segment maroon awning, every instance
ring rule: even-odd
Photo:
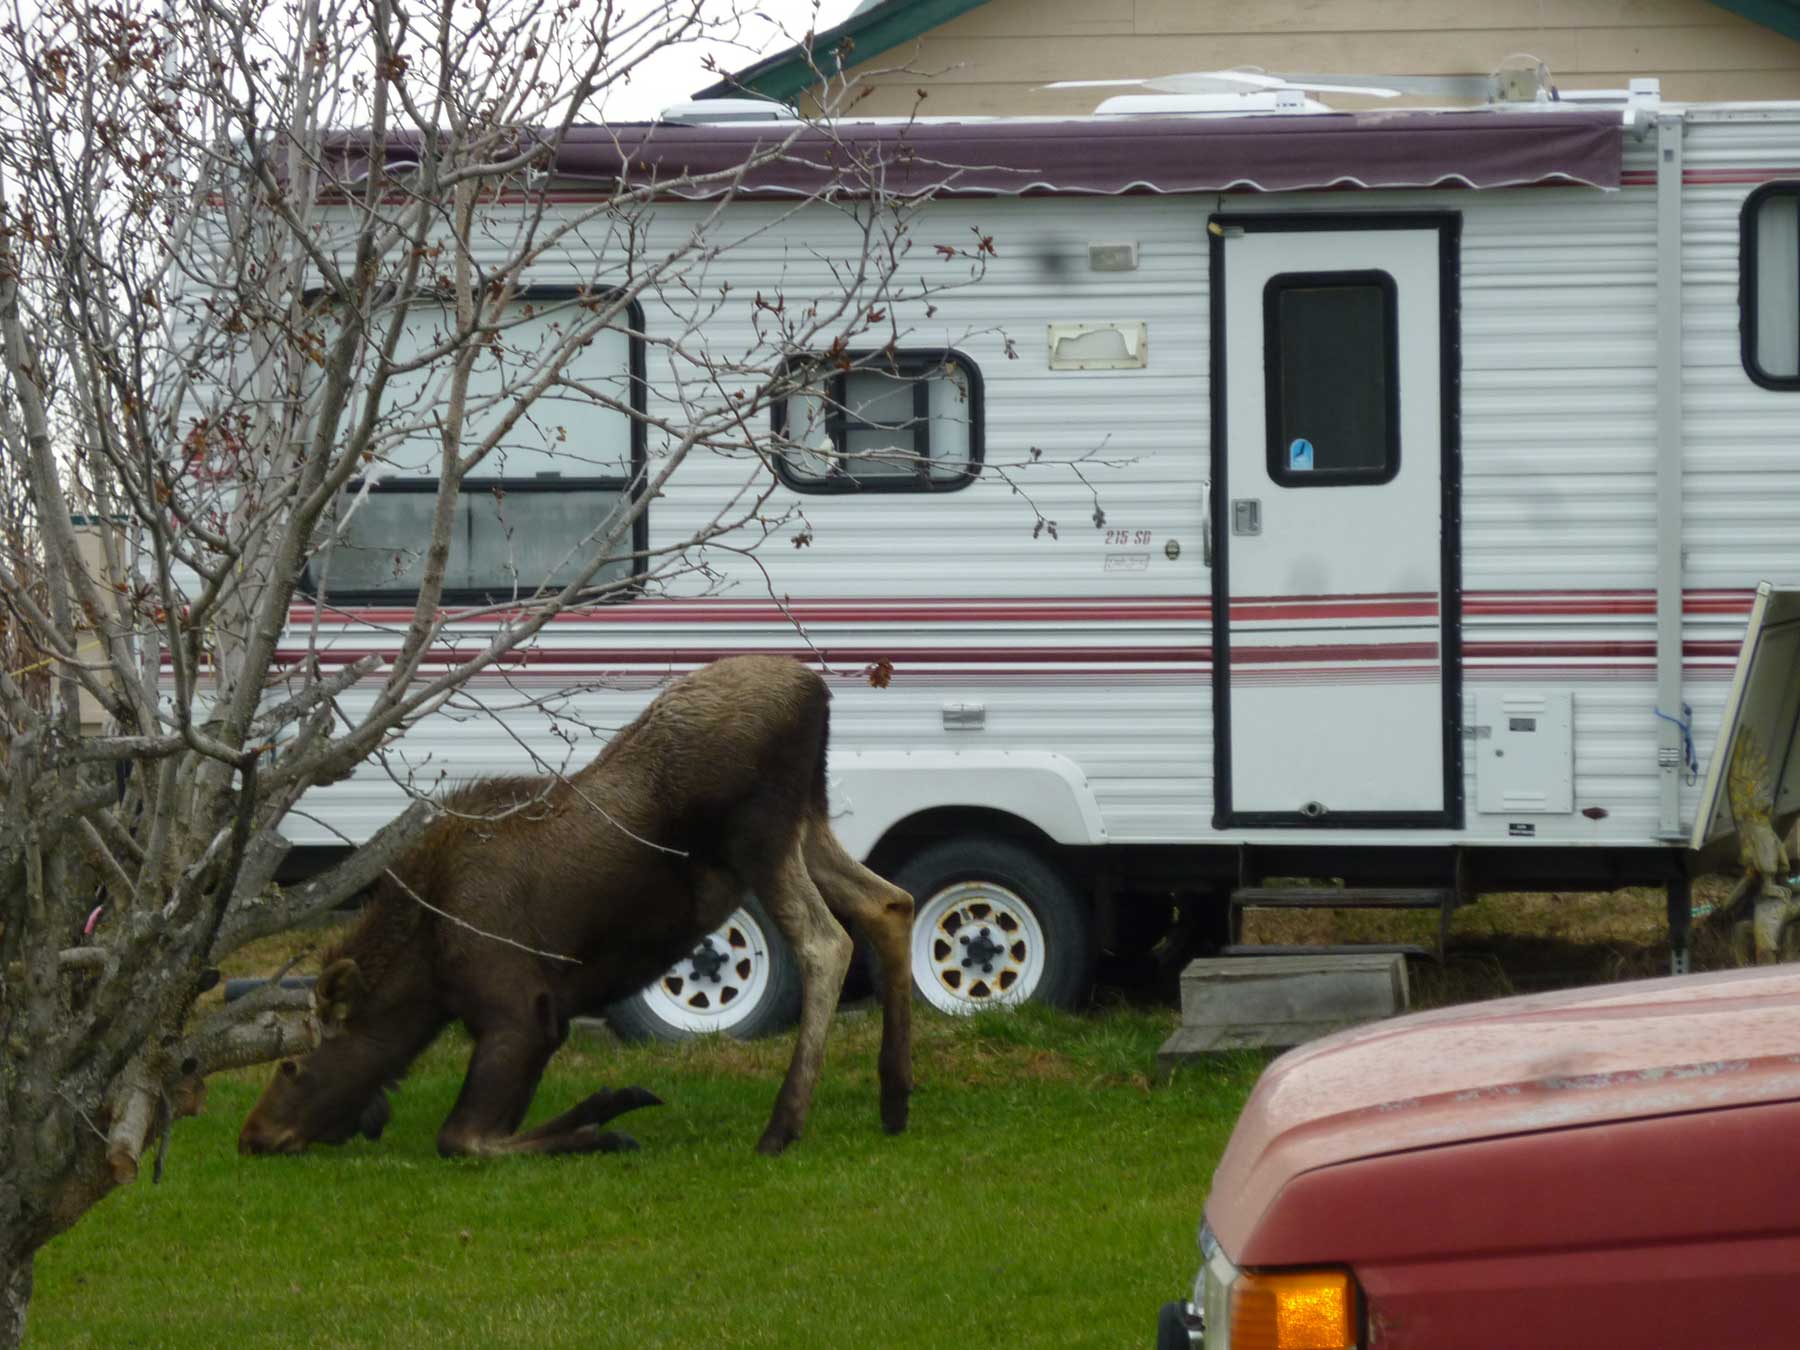
[[[1616,189],[1620,181],[1623,130],[1617,110],[1412,111],[1219,118],[1190,117],[840,125],[836,138],[804,128],[780,156],[738,174],[751,155],[780,145],[795,129],[777,124],[588,126],[574,129],[558,156],[556,176],[572,188],[585,182],[611,190],[623,182],[675,197],[705,199],[733,192],[754,198],[865,192],[871,174],[879,174],[886,191],[904,196],[962,194],[979,195],[1264,192],[1341,187],[1393,188],[1490,187],[1566,183]]]

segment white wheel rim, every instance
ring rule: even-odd
[[[682,959],[640,995],[650,1012],[667,1025],[692,1034],[728,1032],[745,1022],[769,990],[770,962],[767,936],[757,920],[745,909],[739,909],[719,928],[701,940],[690,955]]]
[[[931,896],[918,910],[913,931],[912,946],[914,981],[928,1003],[946,1013],[967,1014],[986,1008],[1020,1003],[1029,999],[1042,981],[1046,940],[1036,914],[1017,894],[992,882],[970,881],[955,884]]]

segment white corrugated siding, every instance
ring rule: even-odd
[[[936,315],[903,311],[901,346],[954,346],[976,361],[985,384],[987,472],[970,488],[940,495],[778,496],[770,511],[800,505],[813,541],[797,550],[785,529],[758,553],[763,568],[720,548],[707,561],[726,581],[708,591],[735,602],[766,602],[772,591],[808,613],[811,602],[857,600],[862,613],[850,620],[806,619],[807,640],[855,659],[834,662],[833,753],[903,748],[1057,749],[1083,768],[1115,841],[1202,838],[1210,820],[1211,725],[1200,650],[1211,641],[1202,617],[1085,622],[1065,604],[1034,620],[964,618],[957,602],[1035,597],[1047,602],[1206,595],[1200,532],[1208,430],[1206,240],[1200,202],[1139,199],[1127,201],[941,203],[917,226],[905,278],[955,279],[968,263],[938,261],[931,246],[971,242],[975,230],[994,236],[996,252],[978,286],[935,296]],[[736,356],[750,345],[753,296],[801,298],[833,288],[828,262],[856,248],[850,221],[823,209],[761,236],[780,209],[747,204],[734,216],[754,238],[729,255],[734,302],[704,324],[699,340],[714,357]],[[803,649],[805,642],[777,616],[691,626],[633,622],[634,604],[599,624],[560,622],[537,644],[540,651],[613,648]],[[1045,332],[1052,321],[1143,321],[1150,331],[1150,365],[1140,371],[1049,372]],[[681,468],[652,514],[652,543],[675,541],[702,527],[751,469],[745,462],[696,456]],[[523,752],[503,728],[474,719],[451,728],[434,719],[403,743],[414,764],[428,751],[459,774],[522,766]],[[352,832],[363,833],[395,810],[397,790],[369,770],[307,802]],[[1088,270],[1088,241],[1137,240],[1140,270],[1101,275]],[[583,695],[576,701],[600,722],[616,726],[649,696],[643,679],[628,693]],[[670,244],[700,212],[678,205],[660,209],[648,251]],[[944,702],[982,702],[987,718],[980,733],[945,731]],[[559,748],[540,717],[510,718],[512,730],[534,747]],[[912,608],[905,622],[881,622],[882,601],[934,601],[942,618]],[[876,690],[859,673],[871,658],[896,662],[893,685]],[[1107,573],[1107,553],[1149,553],[1146,572]],[[647,374],[653,390],[672,385],[669,356],[652,346]],[[1106,545],[1106,528],[1150,532],[1152,543],[1129,549]],[[1004,665],[960,658],[958,652],[1013,650]],[[675,317],[648,307],[652,334],[674,327]],[[1139,660],[1144,648],[1187,660]],[[672,593],[701,594],[697,578]],[[1040,513],[1057,527],[1033,533]]]
[[[1751,110],[1696,114],[1689,122],[1684,148],[1684,334],[1684,481],[1683,534],[1685,582],[1690,591],[1720,587],[1740,591],[1764,581],[1800,585],[1800,393],[1758,387],[1743,369],[1739,339],[1739,256],[1741,215],[1745,199],[1764,181],[1777,177],[1800,180],[1800,119],[1791,107],[1783,111]],[[1687,680],[1687,696],[1695,710],[1695,733],[1703,761],[1717,733],[1728,682],[1716,670],[1729,662],[1716,656],[1707,659],[1716,678]],[[1685,642],[1731,645],[1741,637],[1745,618],[1737,613],[1689,614]],[[1695,793],[1683,798],[1683,824],[1695,814]]]

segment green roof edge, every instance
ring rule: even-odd
[[[804,44],[798,44],[696,92],[695,99],[724,97],[747,92],[782,101],[790,101],[817,82],[815,64],[825,70],[831,53],[848,38],[853,50],[846,54],[854,61],[867,60],[921,36],[925,31],[980,6],[987,0],[888,0],[815,36],[812,49],[815,60],[809,60]]]
[[[1715,5],[1764,26],[1793,40],[1800,41],[1800,4],[1793,0],[1712,0]]]

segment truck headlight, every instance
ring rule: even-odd
[[[1208,1350],[1354,1350],[1357,1345],[1357,1288],[1347,1271],[1329,1269],[1267,1272],[1239,1271],[1206,1232],[1202,1236],[1203,1267],[1197,1285],[1195,1302],[1204,1312]]]

